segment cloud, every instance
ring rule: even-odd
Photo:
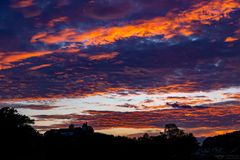
[[[166,104],[176,109],[189,109],[193,107],[189,105],[180,104],[176,103],[171,103],[173,104],[170,103],[168,103]]]
[[[59,53],[76,53],[81,51],[79,49],[75,49],[69,48],[71,49],[66,48],[68,49],[51,50],[47,50],[31,51],[12,52],[0,52],[0,56],[1,60],[0,70],[8,69],[14,67],[15,67],[14,63],[23,61],[27,59],[33,58],[40,57],[47,55]]]
[[[51,27],[55,27],[55,25],[59,23],[63,23],[67,21],[69,18],[65,16],[63,17],[61,17],[55,18],[48,22],[47,26],[51,28]],[[39,38],[41,38],[40,34],[39,36],[38,34]],[[32,38],[35,39],[37,39],[37,37]]]
[[[113,52],[111,53],[102,53],[93,55],[88,57],[88,59],[94,61],[109,60],[114,58],[118,56],[119,53],[117,52]]]
[[[157,93],[187,92],[215,90],[239,85],[235,79],[238,78],[239,70],[238,56],[234,55],[229,57],[221,57],[222,61],[219,67],[214,66],[216,62],[215,57],[210,58],[211,55],[208,55],[206,60],[199,58],[190,58],[191,62],[179,59],[179,62],[170,61],[172,56],[164,58],[157,54],[142,54],[138,52],[130,53],[122,53],[110,61],[90,61],[88,57],[99,53],[89,54],[83,54],[79,51],[72,54],[61,52],[61,51],[46,55],[23,60],[19,62],[12,62],[18,67],[0,71],[0,75],[4,75],[5,79],[0,79],[1,98],[18,98],[43,97],[48,98],[85,96],[108,92],[121,94],[124,91],[129,91],[129,93],[145,92],[150,94]],[[45,64],[51,64],[51,67],[43,68],[39,73],[31,72],[30,68]],[[192,105],[199,102],[202,99],[196,98],[192,100]],[[181,69],[181,75],[175,71]],[[193,56],[190,51],[187,57]],[[123,60],[122,64],[116,63]],[[39,84],[41,84],[42,88],[38,88]],[[178,54],[183,55],[178,52],[174,56]],[[169,52],[164,54],[169,55]],[[49,89],[44,89],[45,86]],[[164,67],[168,65],[171,67]],[[198,52],[193,53],[198,54]],[[62,93],[64,89],[64,94]]]
[[[34,5],[34,0],[21,0],[17,1],[12,1],[12,3],[11,7],[14,8],[24,8],[29,7],[33,5]]]
[[[132,1],[121,0],[123,1],[116,1],[102,0],[100,1],[90,1],[85,7],[84,11],[84,15],[94,19],[101,20],[107,20],[118,19],[122,18],[127,15],[134,11],[135,8],[133,3],[130,2]]]
[[[12,107],[19,110],[24,109],[24,110],[28,109],[33,110],[39,110],[37,111],[42,110],[50,110],[58,108],[57,106],[40,105],[24,105],[16,104],[4,103],[0,103],[0,108],[7,107]]]
[[[238,123],[239,119],[239,105],[224,104],[222,105],[219,104],[215,107],[193,108],[181,109],[163,110],[159,110],[143,112],[119,112],[93,111],[89,111],[90,115],[78,115],[74,114],[68,115],[44,115],[34,116],[40,120],[42,119],[46,120],[55,119],[69,119],[70,121],[63,124],[58,125],[58,127],[62,127],[66,126],[71,123],[76,124],[80,124],[85,121],[88,121],[96,130],[102,129],[123,127],[124,128],[162,128],[165,124],[170,123],[176,123],[178,126],[190,131],[191,131],[199,136],[217,135],[218,131],[226,131],[230,129],[229,126],[233,128],[239,127]],[[210,127],[212,130],[205,130]],[[50,128],[53,126],[49,126]]]
[[[225,42],[233,42],[238,40],[238,38],[232,37],[227,37],[225,40]]]
[[[240,100],[240,93],[226,94],[228,93],[224,94],[224,97],[225,95],[227,99],[228,98]]]
[[[119,107],[132,108],[138,109],[140,107],[135,105],[134,105],[126,103],[127,104],[121,105],[116,105]]]
[[[208,3],[204,2],[194,5],[189,9],[185,11],[181,12],[177,14],[170,12],[164,17],[157,17],[147,20],[139,20],[120,26],[104,27],[100,27],[80,34],[74,28],[63,30],[58,32],[53,35],[48,33],[44,36],[31,42],[43,42],[47,44],[53,44],[63,42],[80,42],[87,46],[90,45],[104,45],[113,43],[119,40],[125,39],[133,37],[149,37],[162,35],[164,39],[168,39],[172,38],[176,36],[190,36],[199,32],[195,29],[200,25],[211,25],[215,21],[219,21],[223,18],[229,18],[229,14],[235,10],[240,8],[240,3],[234,0],[227,0],[223,1],[215,0]],[[69,34],[64,34],[66,30],[71,32]]]
[[[70,28],[65,28],[67,29],[61,30],[57,35],[51,34],[46,33],[48,32],[42,32],[37,34],[32,37],[31,42],[36,42],[42,39],[43,37],[44,39],[43,42],[49,44],[64,42],[68,41],[68,37],[72,36],[76,34],[76,31],[75,30]],[[47,38],[44,38],[45,37],[47,36]]]
[[[31,67],[30,70],[37,70],[47,67],[51,66],[51,64],[42,64],[42,65]]]
[[[34,51],[32,52],[6,52],[8,53],[4,52],[0,52],[0,56],[2,57],[1,61],[0,70],[10,68],[12,67],[12,64],[11,63],[19,61],[30,58],[35,57],[37,57],[50,54],[54,53],[51,51]]]

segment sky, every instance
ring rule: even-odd
[[[54,128],[63,128],[71,124],[78,126],[87,121],[96,131],[109,134],[131,136],[139,136],[146,132],[157,135],[167,123],[174,123],[181,128],[199,137],[212,136],[234,131],[240,129],[240,0],[103,0],[1,0],[0,5],[0,107],[10,106],[15,108],[21,113],[35,119],[35,128],[42,132]]]

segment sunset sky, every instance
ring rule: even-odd
[[[159,133],[166,123],[175,123],[181,128],[199,137],[211,136],[225,133],[240,130],[240,0],[0,0],[0,107],[8,106],[15,107],[20,113],[30,116],[35,120],[35,128],[42,132],[48,129],[66,127],[70,124],[80,125],[84,122],[88,122],[96,130],[100,132],[117,135],[136,136],[141,135],[146,132],[153,134]]]

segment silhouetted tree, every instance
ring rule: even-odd
[[[177,124],[166,124],[165,126],[164,133],[163,133],[166,137],[167,138],[169,139],[179,137],[185,136],[185,134],[183,130],[179,129],[176,125]]]
[[[161,137],[166,139],[165,146],[169,156],[170,154],[171,156],[171,158],[177,158],[175,157],[187,159],[191,158],[192,155],[193,157],[193,153],[196,152],[199,146],[199,145],[196,138],[194,137],[192,133],[186,133],[182,130],[178,128],[175,124],[166,124],[165,127],[164,132],[160,134]]]
[[[30,125],[34,123],[34,120],[33,120],[28,117],[24,115],[20,115],[14,108],[6,107],[1,109],[0,110],[0,127],[2,131],[8,131],[8,129],[17,129],[25,127]]]
[[[0,109],[0,143],[1,147],[4,154],[7,154],[9,159],[14,158],[12,157],[17,156],[19,158],[23,157],[25,158],[29,156],[30,158],[32,152],[33,154],[33,150],[37,147],[37,140],[40,136],[36,130],[30,125],[34,123],[34,121],[28,117],[24,115],[19,114],[14,108],[5,107]]]

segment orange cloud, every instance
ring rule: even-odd
[[[113,59],[120,54],[117,52],[113,52],[111,53],[103,53],[91,56],[90,55],[88,59],[94,61],[108,60]]]
[[[159,87],[149,88],[145,91],[150,94],[155,94],[161,92],[168,93],[172,93],[176,92],[174,93],[183,92],[188,92],[186,93],[194,91],[194,88],[199,85],[197,82],[185,81],[187,82],[176,84],[172,84],[164,86]]]
[[[238,40],[238,38],[232,37],[227,37],[225,40],[225,42],[233,42]]]
[[[43,37],[47,36],[47,32],[41,32],[35,35],[31,38],[31,42],[33,43],[38,41],[38,39],[45,38]]]
[[[38,39],[39,40],[34,39],[32,42],[38,41],[43,42],[47,44],[52,44],[66,41],[71,42],[81,42],[85,45],[101,45],[113,43],[119,40],[128,38],[133,37],[149,37],[158,35],[162,35],[165,39],[169,39],[175,36],[189,36],[198,32],[194,28],[199,25],[210,25],[214,21],[218,21],[223,18],[228,18],[230,13],[236,9],[240,7],[240,2],[233,0],[215,0],[208,2],[203,2],[199,4],[193,6],[189,9],[178,14],[170,12],[164,17],[158,17],[148,20],[140,20],[121,26],[116,26],[105,28],[106,27],[101,27],[79,34],[76,30],[72,29],[66,29],[55,34],[54,35],[50,33]]]
[[[17,52],[0,52],[1,63],[0,64],[0,70],[12,68],[15,65],[12,65],[12,63],[21,61],[29,58],[38,57],[55,53],[76,53],[81,51],[78,49],[70,48],[66,48],[68,49],[48,50],[50,51],[45,50],[41,51]]]
[[[33,0],[20,0],[11,5],[12,8],[24,8],[32,6],[34,4]]]
[[[63,42],[68,41],[70,40],[68,38],[77,34],[77,32],[73,29],[67,28],[61,31],[56,35],[50,33],[50,34],[46,32],[42,32],[37,34],[32,37],[31,42],[34,42],[41,41],[47,44],[51,44]]]
[[[191,133],[195,133],[193,134],[197,137],[210,137],[218,135],[220,135],[233,132],[237,130],[233,129],[237,126],[226,126],[224,127],[202,127],[192,128],[188,128],[187,131]]]
[[[58,23],[62,22],[66,22],[68,19],[68,17],[61,17],[53,19],[50,21],[49,22],[47,25],[49,27],[53,27]]]
[[[42,65],[31,67],[30,70],[36,70],[47,67],[51,66],[51,64],[42,64]]]
[[[54,52],[50,51],[34,51],[32,52],[6,52],[8,53],[4,52],[0,52],[1,57],[4,57],[0,59],[2,60],[1,61],[0,70],[10,68],[12,67],[11,63],[23,60],[28,58],[37,57],[49,54],[51,54]]]
[[[234,32],[236,34],[234,36],[228,37],[225,39],[225,42],[233,42],[239,40],[240,40],[240,29]]]
[[[14,67],[14,66],[12,63],[21,61],[29,58],[38,57],[51,54],[58,53],[79,53],[79,56],[94,61],[98,61],[114,59],[115,57],[119,55],[119,53],[118,52],[106,53],[101,53],[93,55],[91,55],[84,53],[80,53],[80,50],[76,48],[72,47],[55,50],[43,51],[38,51],[20,52],[0,52],[0,57],[1,61],[0,66],[0,70],[7,69]],[[41,68],[50,66],[50,64],[44,64],[46,65],[42,65],[30,68],[30,70],[36,70]]]
[[[6,63],[9,63],[18,61],[29,58],[34,57],[42,56],[47,54],[51,54],[53,52],[51,51],[35,51],[31,52],[11,52],[12,55],[8,56],[2,60]]]

